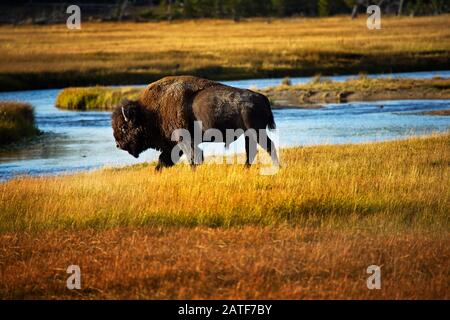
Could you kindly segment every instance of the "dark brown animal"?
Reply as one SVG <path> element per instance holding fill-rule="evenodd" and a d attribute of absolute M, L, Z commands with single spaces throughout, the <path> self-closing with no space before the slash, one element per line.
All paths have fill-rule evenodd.
<path fill-rule="evenodd" d="M 268 99 L 263 95 L 252 91 L 235 88 L 205 79 L 191 76 L 176 76 L 164 78 L 149 85 L 144 91 L 138 101 L 126 101 L 115 109 L 112 115 L 112 125 L 117 147 L 127 151 L 137 159 L 140 153 L 150 148 L 161 151 L 156 170 L 174 165 L 181 155 L 185 152 L 191 164 L 202 163 L 203 155 L 197 142 L 179 143 L 180 140 L 173 141 L 173 132 L 178 129 L 186 129 L 193 138 L 196 121 L 201 121 L 203 133 L 209 129 L 217 129 L 225 138 L 227 129 L 246 131 L 253 128 L 256 135 L 246 134 L 246 165 L 250 166 L 256 153 L 256 142 L 263 146 L 271 155 L 274 163 L 278 166 L 278 160 L 273 142 L 269 138 L 266 133 L 266 128 L 275 129 L 275 123 Z M 232 141 L 225 141 L 228 146 Z M 174 160 L 173 153 L 178 155 Z M 239 137 L 239 132 L 233 140 Z"/>

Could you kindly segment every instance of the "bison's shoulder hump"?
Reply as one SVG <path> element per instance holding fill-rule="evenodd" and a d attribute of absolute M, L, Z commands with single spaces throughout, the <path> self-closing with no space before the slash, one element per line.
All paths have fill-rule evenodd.
<path fill-rule="evenodd" d="M 161 79 L 150 84 L 143 92 L 140 99 L 140 104 L 144 107 L 154 112 L 158 117 L 162 131 L 169 137 L 174 129 L 183 128 L 187 128 L 189 120 L 192 112 L 190 106 L 193 96 L 198 92 L 204 89 L 212 86 L 219 85 L 219 83 L 205 79 L 191 76 L 169 76 Z"/>
<path fill-rule="evenodd" d="M 184 104 L 189 99 L 191 95 L 199 91 L 212 86 L 218 85 L 219 83 L 209 80 L 192 76 L 169 76 L 152 83 L 144 90 L 141 97 L 141 101 L 144 105 L 148 106 L 152 105 L 157 108 L 164 107 L 169 107 L 169 104 L 180 103 Z"/>

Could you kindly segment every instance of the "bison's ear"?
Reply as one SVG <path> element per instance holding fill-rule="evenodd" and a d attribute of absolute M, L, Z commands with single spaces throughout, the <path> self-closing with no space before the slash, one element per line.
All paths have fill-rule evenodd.
<path fill-rule="evenodd" d="M 134 101 L 126 101 L 121 104 L 121 109 L 123 117 L 126 122 L 138 123 L 141 117 L 141 111 L 140 107 L 138 103 Z"/>

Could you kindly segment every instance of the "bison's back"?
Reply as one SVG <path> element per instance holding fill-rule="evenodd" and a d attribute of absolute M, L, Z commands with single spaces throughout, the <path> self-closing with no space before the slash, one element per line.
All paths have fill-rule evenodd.
<path fill-rule="evenodd" d="M 203 129 L 215 128 L 224 131 L 227 129 L 241 129 L 246 130 L 250 128 L 257 129 L 265 129 L 268 125 L 270 129 L 274 126 L 272 113 L 268 99 L 263 95 L 250 90 L 240 89 L 223 85 L 218 85 L 201 90 L 196 94 L 192 103 L 192 108 L 195 120 L 202 121 Z"/>

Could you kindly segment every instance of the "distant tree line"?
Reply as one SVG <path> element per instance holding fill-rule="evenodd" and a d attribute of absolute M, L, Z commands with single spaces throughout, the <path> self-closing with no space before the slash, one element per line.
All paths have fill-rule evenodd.
<path fill-rule="evenodd" d="M 153 10 L 153 13 L 161 18 L 165 17 L 169 19 L 180 18 L 231 18 L 238 20 L 242 17 L 261 17 L 276 16 L 280 17 L 299 16 L 327 16 L 343 14 L 347 14 L 355 16 L 359 13 L 365 12 L 368 5 L 374 4 L 379 5 L 384 13 L 403 15 L 429 15 L 445 13 L 449 11 L 450 1 L 446 0 L 343 0 L 310 0 L 306 1 L 296 0 L 159 0 L 145 1 L 150 5 L 158 8 Z M 131 1 L 130 3 L 138 3 L 143 1 Z"/>
<path fill-rule="evenodd" d="M 67 2 L 43 0 L 17 0 L 0 2 L 0 23 L 9 21 L 30 19 L 34 22 L 50 23 L 64 20 L 66 16 L 64 5 L 77 4 L 82 8 L 83 19 L 93 19 L 110 21 L 131 20 L 143 21 L 156 20 L 188 19 L 203 18 L 229 18 L 238 21 L 243 18 L 252 17 L 276 17 L 348 15 L 355 18 L 359 13 L 365 13 L 368 6 L 375 4 L 381 7 L 383 14 L 398 15 L 432 15 L 450 12 L 450 0 L 118 0 L 114 1 L 98 0 L 82 0 L 78 1 L 72 0 Z"/>

